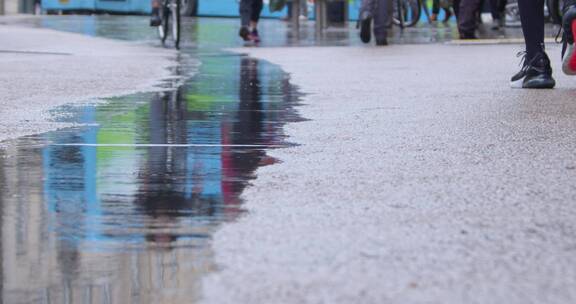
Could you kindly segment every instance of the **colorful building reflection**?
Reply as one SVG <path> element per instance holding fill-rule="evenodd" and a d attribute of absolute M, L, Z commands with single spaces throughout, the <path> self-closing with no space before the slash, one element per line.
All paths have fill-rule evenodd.
<path fill-rule="evenodd" d="M 0 175 L 2 216 L 3 299 L 10 303 L 189 303 L 200 297 L 201 277 L 214 269 L 209 239 L 220 222 L 234 219 L 242 212 L 239 196 L 253 178 L 258 167 L 274 163 L 274 159 L 266 155 L 266 147 L 287 145 L 281 128 L 287 121 L 296 119 L 292 107 L 295 96 L 285 74 L 275 67 L 251 59 L 225 55 L 205 59 L 198 76 L 176 90 L 114 99 L 102 106 L 83 108 L 77 116 L 85 126 L 46 134 L 43 139 L 51 143 L 40 148 L 29 147 L 25 138 L 18 147 L 6 152 L 7 160 L 0 158 Z"/>

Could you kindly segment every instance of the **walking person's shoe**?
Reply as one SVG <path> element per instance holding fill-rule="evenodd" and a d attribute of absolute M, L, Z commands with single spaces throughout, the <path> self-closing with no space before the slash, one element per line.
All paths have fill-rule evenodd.
<path fill-rule="evenodd" d="M 372 17 L 369 12 L 362 12 L 360 20 L 360 38 L 363 43 L 369 43 L 371 39 L 371 29 Z"/>
<path fill-rule="evenodd" d="M 249 41 L 250 31 L 247 26 L 242 26 L 239 31 L 239 36 L 245 41 Z"/>
<path fill-rule="evenodd" d="M 555 85 L 555 81 L 552 77 L 552 70 L 549 59 L 544 50 L 536 54 L 529 62 L 525 60 L 526 53 L 524 52 L 518 55 L 524 55 L 523 59 L 523 65 L 521 70 L 511 78 L 511 82 L 510 83 L 512 88 L 546 89 L 552 89 Z"/>
<path fill-rule="evenodd" d="M 388 42 L 386 37 L 382 38 L 376 38 L 376 45 L 379 46 L 384 46 L 388 45 Z"/>
<path fill-rule="evenodd" d="M 260 38 L 259 34 L 256 28 L 249 33 L 248 40 L 253 42 L 255 43 L 259 43 L 261 41 Z"/>
<path fill-rule="evenodd" d="M 575 39 L 576 33 L 576 1 L 566 1 L 563 11 L 562 25 L 563 35 L 562 39 L 563 45 L 562 54 L 563 60 L 562 69 L 565 74 L 570 75 L 576 75 L 576 56 L 574 46 Z"/>

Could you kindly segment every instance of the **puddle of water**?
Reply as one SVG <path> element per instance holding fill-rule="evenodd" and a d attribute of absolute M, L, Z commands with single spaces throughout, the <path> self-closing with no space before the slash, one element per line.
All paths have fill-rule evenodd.
<path fill-rule="evenodd" d="M 293 108 L 299 97 L 287 77 L 278 67 L 246 57 L 223 55 L 202 58 L 199 74 L 176 90 L 110 99 L 106 104 L 60 109 L 69 114 L 62 120 L 79 123 L 83 126 L 20 139 L 0 154 L 0 211 L 2 299 L 8 303 L 191 303 L 200 297 L 202 275 L 215 269 L 209 239 L 219 223 L 237 218 L 242 212 L 239 196 L 254 178 L 258 167 L 276 163 L 266 152 L 269 148 L 290 146 L 282 130 L 284 123 L 299 120 Z"/>

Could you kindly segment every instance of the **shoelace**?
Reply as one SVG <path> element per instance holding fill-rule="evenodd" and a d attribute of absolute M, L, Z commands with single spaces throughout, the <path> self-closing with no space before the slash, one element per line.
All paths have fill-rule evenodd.
<path fill-rule="evenodd" d="M 526 51 L 522 51 L 517 53 L 516 57 L 522 57 L 521 61 L 520 62 L 519 66 L 522 66 L 521 71 L 526 71 L 524 70 L 528 69 L 528 62 L 526 61 L 527 53 Z"/>
<path fill-rule="evenodd" d="M 541 59 L 543 58 L 541 57 L 547 58 L 545 54 L 546 53 L 541 52 L 537 53 L 529 60 L 527 60 L 527 52 L 525 51 L 520 51 L 522 52 L 518 52 L 516 56 L 518 57 L 522 57 L 522 58 L 519 65 L 523 66 L 522 67 L 520 71 L 521 72 L 525 72 L 529 69 L 534 67 L 534 63 Z M 550 59 L 545 59 L 548 60 Z"/>

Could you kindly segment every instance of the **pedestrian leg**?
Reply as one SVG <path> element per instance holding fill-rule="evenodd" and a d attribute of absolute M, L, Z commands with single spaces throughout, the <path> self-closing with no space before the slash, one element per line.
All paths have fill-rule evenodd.
<path fill-rule="evenodd" d="M 438 15 L 440 11 L 440 0 L 433 0 L 432 5 L 432 13 L 430 17 L 430 20 L 434 22 L 437 21 Z"/>
<path fill-rule="evenodd" d="M 359 14 L 360 14 L 359 18 L 360 32 L 360 38 L 363 43 L 369 43 L 371 39 L 371 30 L 372 20 L 374 15 L 375 9 L 375 0 L 362 0 L 360 9 Z"/>
<path fill-rule="evenodd" d="M 251 12 L 250 19 L 250 25 L 251 31 L 249 37 L 250 40 L 257 43 L 261 41 L 260 40 L 259 33 L 257 28 L 260 17 L 263 7 L 263 0 L 252 0 Z"/>
<path fill-rule="evenodd" d="M 244 27 L 249 27 L 252 13 L 252 0 L 241 0 L 239 6 L 239 10 L 241 21 L 241 26 Z"/>
<path fill-rule="evenodd" d="M 505 25 L 506 15 L 505 11 L 506 11 L 507 0 L 498 0 L 497 7 L 497 9 L 500 15 L 500 27 L 504 27 Z"/>
<path fill-rule="evenodd" d="M 239 36 L 245 41 L 249 41 L 258 42 L 260 41 L 257 29 L 257 26 L 263 6 L 263 0 L 241 0 L 239 9 L 240 11 L 241 23 L 241 27 L 239 32 Z"/>
<path fill-rule="evenodd" d="M 374 34 L 376 41 L 376 45 L 388 45 L 387 38 L 388 29 L 392 26 L 393 4 L 392 0 L 378 0 L 376 5 L 376 9 L 374 15 Z"/>
<path fill-rule="evenodd" d="M 519 8 L 523 34 L 524 34 L 527 55 L 526 60 L 528 61 L 532 59 L 536 54 L 542 50 L 544 42 L 544 0 L 518 0 L 518 4 Z"/>
<path fill-rule="evenodd" d="M 460 0 L 453 0 L 453 10 L 456 17 L 458 19 L 459 14 Z"/>
<path fill-rule="evenodd" d="M 498 30 L 502 27 L 504 26 L 504 9 L 501 4 L 506 2 L 502 0 L 490 0 L 490 9 L 493 21 L 492 28 L 492 30 Z"/>
<path fill-rule="evenodd" d="M 362 0 L 360 10 L 359 9 L 360 14 L 360 18 L 362 21 L 363 17 L 368 17 L 372 18 L 374 14 L 376 7 L 375 9 L 376 4 L 376 0 Z"/>
<path fill-rule="evenodd" d="M 260 18 L 261 13 L 263 9 L 263 0 L 252 0 L 251 10 L 250 17 L 251 25 L 255 28 Z"/>
<path fill-rule="evenodd" d="M 490 10 L 493 20 L 497 20 L 500 19 L 499 2 L 501 1 L 497 0 L 490 0 Z"/>
<path fill-rule="evenodd" d="M 461 0 L 459 4 L 458 21 L 458 27 L 461 39 L 475 39 L 477 38 L 475 33 L 477 25 L 477 18 L 479 10 L 480 10 L 481 0 Z M 529 0 L 527 1 L 533 1 Z"/>
<path fill-rule="evenodd" d="M 552 77 L 552 70 L 549 58 L 544 50 L 544 0 L 518 0 L 522 28 L 526 46 L 526 52 L 522 68 L 519 72 L 512 77 L 511 82 L 511 86 L 515 88 L 553 88 L 555 85 L 555 81 Z"/>

